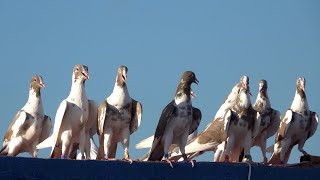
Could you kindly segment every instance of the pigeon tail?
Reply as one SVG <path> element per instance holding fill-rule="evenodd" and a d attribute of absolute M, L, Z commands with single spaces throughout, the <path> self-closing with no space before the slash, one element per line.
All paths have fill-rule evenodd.
<path fill-rule="evenodd" d="M 49 137 L 36 146 L 37 149 L 42 149 L 52 147 L 53 143 L 54 143 L 53 136 L 51 136 Z"/>

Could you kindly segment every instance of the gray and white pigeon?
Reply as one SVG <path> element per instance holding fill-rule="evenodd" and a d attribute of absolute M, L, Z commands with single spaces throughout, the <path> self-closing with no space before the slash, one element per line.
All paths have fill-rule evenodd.
<path fill-rule="evenodd" d="M 235 102 L 232 107 L 225 110 L 226 114 L 222 117 L 219 116 L 210 123 L 207 126 L 204 131 L 199 134 L 192 142 L 185 147 L 185 153 L 188 154 L 188 158 L 191 159 L 207 151 L 215 151 L 214 160 L 215 162 L 224 161 L 233 161 L 237 162 L 239 159 L 240 152 L 244 147 L 247 156 L 250 156 L 251 139 L 257 128 L 254 127 L 256 116 L 255 112 L 251 106 L 249 86 L 249 79 L 250 78 L 246 77 L 246 84 L 240 86 L 236 96 Z M 172 159 L 179 159 L 182 153 L 176 150 L 172 154 Z"/>
<path fill-rule="evenodd" d="M 232 90 L 227 97 L 224 102 L 220 107 L 215 116 L 214 119 L 220 118 L 224 118 L 225 112 L 226 114 L 227 109 L 231 108 L 235 103 L 238 95 L 240 91 L 240 88 L 248 88 L 249 81 L 249 77 L 244 75 L 240 78 L 240 82 L 235 85 Z"/>
<path fill-rule="evenodd" d="M 268 160 L 266 156 L 266 143 L 267 139 L 274 135 L 277 131 L 279 127 L 281 119 L 280 120 L 280 115 L 279 111 L 276 110 L 271 107 L 271 104 L 269 99 L 267 90 L 268 88 L 268 84 L 266 80 L 260 80 L 259 83 L 259 91 L 257 96 L 256 101 L 253 106 L 253 109 L 255 109 L 260 117 L 257 120 L 260 125 L 259 129 L 256 136 L 253 140 L 253 146 L 259 146 L 262 152 L 263 158 L 264 163 L 267 163 Z"/>
<path fill-rule="evenodd" d="M 309 155 L 303 148 L 306 141 L 308 139 L 314 134 L 317 128 L 318 124 L 318 115 L 316 112 L 310 111 L 306 95 L 305 90 L 306 81 L 304 77 L 299 77 L 296 82 L 296 91 L 291 107 L 286 112 L 282 120 L 276 136 L 274 147 L 274 151 L 269 161 L 270 164 L 287 164 L 291 151 L 294 146 L 298 144 L 298 150 L 305 155 Z"/>
<path fill-rule="evenodd" d="M 163 110 L 161 115 L 154 135 L 154 139 L 151 147 L 149 152 L 148 161 L 159 161 L 163 159 L 169 163 L 171 167 L 173 167 L 171 162 L 169 159 L 169 149 L 172 144 L 177 144 L 177 145 L 182 153 L 183 158 L 187 161 L 187 157 L 185 153 L 185 148 L 189 134 L 193 133 L 198 127 L 201 120 L 201 112 L 199 109 L 192 107 L 191 94 L 191 84 L 194 83 L 199 84 L 195 74 L 191 71 L 186 71 L 182 76 L 178 85 L 174 99 Z M 192 166 L 194 165 L 191 160 Z"/>
<path fill-rule="evenodd" d="M 30 82 L 29 97 L 27 102 L 23 108 L 17 113 L 9 127 L 4 137 L 3 146 L 0 152 L 0 155 L 16 156 L 20 153 L 26 152 L 30 153 L 33 157 L 37 157 L 37 152 L 36 146 L 41 142 L 48 137 L 52 126 L 50 117 L 44 114 L 44 110 L 41 95 L 41 88 L 45 87 L 41 75 L 36 75 L 32 77 Z"/>
<path fill-rule="evenodd" d="M 39 149 L 52 146 L 50 157 L 53 158 L 75 158 L 70 156 L 73 146 L 78 145 L 81 153 L 82 159 L 90 159 L 90 149 L 85 148 L 86 144 L 86 130 L 85 126 L 89 115 L 89 106 L 87 97 L 85 89 L 85 81 L 89 79 L 88 67 L 82 64 L 78 64 L 73 67 L 72 83 L 71 90 L 67 98 L 61 102 L 56 113 L 53 134 L 42 143 L 37 146 L 38 150 Z"/>
<path fill-rule="evenodd" d="M 130 97 L 126 82 L 127 78 L 128 68 L 122 65 L 118 69 L 115 83 L 113 91 L 109 97 L 105 99 L 103 103 L 99 106 L 98 113 L 98 133 L 100 137 L 99 140 L 99 149 L 97 159 L 102 159 L 113 160 L 116 155 L 116 151 L 118 142 L 120 142 L 124 149 L 124 159 L 132 162 L 129 153 L 129 149 L 130 135 L 136 131 L 139 127 L 142 119 L 142 107 L 141 103 L 137 101 Z"/>

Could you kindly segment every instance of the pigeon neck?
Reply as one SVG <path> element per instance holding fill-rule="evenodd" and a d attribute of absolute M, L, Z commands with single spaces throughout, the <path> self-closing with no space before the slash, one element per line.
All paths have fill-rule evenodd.
<path fill-rule="evenodd" d="M 236 100 L 236 102 L 233 108 L 233 109 L 237 111 L 247 109 L 251 106 L 250 96 L 249 94 L 244 92 L 240 92 Z"/>
<path fill-rule="evenodd" d="M 70 93 L 68 97 L 68 99 L 74 102 L 78 102 L 78 101 L 87 99 L 85 89 L 85 84 L 82 82 L 78 81 L 74 81 L 72 84 Z"/>
<path fill-rule="evenodd" d="M 40 89 L 38 91 L 32 88 L 30 88 L 29 93 L 28 101 L 27 102 L 23 108 L 23 110 L 24 110 L 30 114 L 35 117 L 36 116 L 38 111 L 40 111 L 41 112 L 37 114 L 43 114 L 43 107 L 41 98 Z"/>
<path fill-rule="evenodd" d="M 126 85 L 122 86 L 117 84 L 117 82 L 116 82 L 112 93 L 109 98 L 110 102 L 111 101 L 110 103 L 121 104 L 125 104 L 129 103 L 131 99 Z"/>
<path fill-rule="evenodd" d="M 262 113 L 267 110 L 271 108 L 271 104 L 267 94 L 267 92 L 263 93 L 259 92 L 258 96 L 257 97 L 256 101 L 254 105 L 255 109 L 256 110 L 261 113 Z"/>
<path fill-rule="evenodd" d="M 178 101 L 190 101 L 191 97 L 190 99 L 191 88 L 190 85 L 186 84 L 187 83 L 182 83 L 180 82 L 177 88 L 175 96 L 175 100 Z"/>
<path fill-rule="evenodd" d="M 306 95 L 304 91 L 299 91 L 297 89 L 291 106 L 291 110 L 298 113 L 304 113 L 304 111 L 309 111 L 309 109 Z"/>

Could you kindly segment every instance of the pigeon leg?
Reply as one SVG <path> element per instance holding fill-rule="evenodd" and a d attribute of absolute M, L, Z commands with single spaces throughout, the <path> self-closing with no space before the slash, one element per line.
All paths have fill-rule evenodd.
<path fill-rule="evenodd" d="M 194 161 L 192 160 L 189 161 L 186 154 L 185 153 L 185 147 L 187 142 L 188 134 L 189 136 L 189 131 L 185 131 L 180 138 L 179 147 L 182 155 L 184 159 L 184 161 L 190 162 L 192 166 L 193 169 L 194 165 Z"/>
<path fill-rule="evenodd" d="M 291 143 L 291 139 L 290 138 L 286 138 L 282 140 L 281 145 L 282 145 L 280 153 L 280 164 L 284 164 L 284 159 L 286 154 L 290 147 Z"/>
<path fill-rule="evenodd" d="M 70 152 L 71 147 L 70 149 L 70 147 L 72 143 L 71 142 L 71 136 L 69 132 L 70 131 L 66 131 L 61 134 L 62 144 L 62 152 L 61 159 L 69 158 Z"/>
<path fill-rule="evenodd" d="M 234 139 L 232 135 L 229 137 L 228 137 L 226 146 L 225 155 L 225 162 L 229 162 L 229 159 L 231 150 L 234 146 Z"/>
<path fill-rule="evenodd" d="M 90 159 L 90 151 L 89 151 L 88 155 L 87 153 L 85 157 L 85 153 L 83 152 L 85 152 L 86 140 L 85 128 L 83 128 L 80 132 L 79 148 L 81 155 L 81 159 L 86 159 L 84 158 L 89 159 Z"/>
<path fill-rule="evenodd" d="M 111 143 L 111 139 L 113 132 L 111 128 L 109 128 L 105 130 L 104 135 L 104 143 L 103 141 L 104 145 L 104 149 L 105 159 L 109 160 L 109 148 Z"/>
<path fill-rule="evenodd" d="M 244 147 L 244 157 L 242 161 L 245 162 L 252 162 L 252 157 L 251 159 L 250 151 L 252 144 L 252 135 L 249 131 L 246 137 L 245 136 Z"/>
<path fill-rule="evenodd" d="M 164 158 L 165 159 L 161 160 L 166 162 L 171 166 L 169 167 L 173 168 L 172 162 L 173 161 L 169 160 L 169 156 L 170 155 L 166 154 L 165 153 Z"/>
<path fill-rule="evenodd" d="M 172 143 L 173 137 L 173 132 L 168 132 L 164 135 L 163 140 L 164 138 L 164 161 L 166 161 L 171 167 L 172 169 L 173 167 L 172 163 L 169 159 L 169 157 L 168 152 L 170 147 Z"/>
<path fill-rule="evenodd" d="M 265 165 L 268 161 L 267 157 L 266 156 L 266 139 L 264 139 L 264 142 L 260 144 L 260 148 L 263 156 L 263 163 L 265 163 Z"/>
<path fill-rule="evenodd" d="M 300 140 L 298 144 L 298 150 L 302 153 L 304 154 L 302 155 L 310 155 L 303 149 L 305 142 L 305 140 Z"/>
<path fill-rule="evenodd" d="M 124 150 L 124 160 L 128 161 L 128 163 L 129 161 L 131 165 L 133 161 L 132 160 L 131 158 L 130 160 L 129 149 L 128 151 L 130 139 L 130 130 L 128 129 L 124 130 L 123 129 L 122 137 L 123 137 L 121 142 Z"/>
<path fill-rule="evenodd" d="M 91 159 L 91 155 L 90 152 L 91 148 L 90 137 L 89 132 L 86 132 L 86 137 L 85 142 L 86 140 L 85 145 L 85 151 L 86 159 Z"/>

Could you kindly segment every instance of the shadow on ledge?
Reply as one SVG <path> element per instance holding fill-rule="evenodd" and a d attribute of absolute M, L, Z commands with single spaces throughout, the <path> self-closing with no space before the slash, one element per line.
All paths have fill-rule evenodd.
<path fill-rule="evenodd" d="M 50 159 L 29 158 L 15 157 L 0 157 L 0 179 L 74 179 L 113 179 L 117 180 L 122 179 L 233 179 L 254 179 L 265 180 L 276 179 L 285 179 L 289 177 L 294 177 L 294 179 L 313 179 L 320 176 L 320 167 L 310 167 L 310 166 L 302 168 L 300 165 L 287 167 L 275 167 L 263 165 L 239 163 L 223 163 L 201 162 L 196 162 L 194 168 L 191 167 L 191 163 L 180 162 L 178 163 L 173 163 L 174 168 L 172 169 L 167 163 L 161 162 L 134 162 L 131 164 L 127 162 L 119 161 L 70 160 Z"/>

